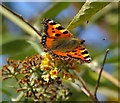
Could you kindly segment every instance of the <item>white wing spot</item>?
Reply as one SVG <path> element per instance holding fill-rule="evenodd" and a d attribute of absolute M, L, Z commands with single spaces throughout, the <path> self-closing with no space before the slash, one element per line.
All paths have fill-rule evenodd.
<path fill-rule="evenodd" d="M 52 20 L 50 21 L 49 22 L 49 23 L 53 23 L 55 21 Z"/>
<path fill-rule="evenodd" d="M 90 56 L 89 58 L 85 59 L 89 61 L 90 60 L 91 60 Z"/>

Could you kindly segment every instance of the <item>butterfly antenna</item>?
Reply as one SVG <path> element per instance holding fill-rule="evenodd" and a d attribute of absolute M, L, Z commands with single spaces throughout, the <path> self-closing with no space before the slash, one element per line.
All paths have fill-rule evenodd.
<path fill-rule="evenodd" d="M 47 19 L 48 18 L 43 18 L 43 22 L 42 20 L 41 24 L 45 24 L 44 23 Z"/>

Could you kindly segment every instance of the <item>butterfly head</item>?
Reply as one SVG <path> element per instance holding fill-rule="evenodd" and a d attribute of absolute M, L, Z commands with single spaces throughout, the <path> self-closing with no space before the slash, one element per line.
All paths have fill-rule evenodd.
<path fill-rule="evenodd" d="M 42 22 L 41 23 L 41 24 L 46 25 L 48 23 L 52 24 L 50 25 L 55 25 L 56 23 L 56 22 L 50 19 L 44 18 Z"/>
<path fill-rule="evenodd" d="M 83 44 L 85 41 L 86 40 L 81 40 L 81 44 Z"/>
<path fill-rule="evenodd" d="M 47 18 L 44 18 L 42 22 L 40 23 L 43 24 L 48 23 L 46 22 Z"/>

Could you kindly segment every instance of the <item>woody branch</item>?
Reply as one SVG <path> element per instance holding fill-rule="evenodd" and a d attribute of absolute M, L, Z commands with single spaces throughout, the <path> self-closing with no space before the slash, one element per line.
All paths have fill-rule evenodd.
<path fill-rule="evenodd" d="M 77 74 L 78 79 L 81 83 L 86 91 L 89 95 L 91 99 L 95 102 L 99 103 L 98 99 L 97 98 L 97 94 L 96 96 L 98 88 L 100 83 L 100 79 L 102 74 L 103 69 L 106 59 L 107 55 L 109 51 L 109 49 L 107 49 L 105 54 L 103 62 L 100 70 L 98 79 L 96 85 L 94 95 L 93 92 L 92 93 L 88 87 L 85 82 L 79 75 L 75 70 L 73 71 L 76 76 Z"/>

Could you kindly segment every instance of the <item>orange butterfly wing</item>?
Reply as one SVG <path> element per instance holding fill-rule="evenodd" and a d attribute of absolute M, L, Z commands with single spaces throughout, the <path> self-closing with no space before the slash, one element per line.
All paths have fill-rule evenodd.
<path fill-rule="evenodd" d="M 55 57 L 62 57 L 66 58 L 67 57 L 67 53 L 61 52 L 59 52 L 55 50 L 52 51 L 52 52 Z"/>
<path fill-rule="evenodd" d="M 88 52 L 84 47 L 80 46 L 69 52 L 63 52 L 55 50 L 51 50 L 53 44 L 52 40 L 53 41 L 57 38 L 62 38 L 60 39 L 69 37 L 72 35 L 68 32 L 70 31 L 68 31 L 59 24 L 58 24 L 54 21 L 50 19 L 44 19 L 42 23 L 44 25 L 44 29 L 45 35 L 42 36 L 42 40 L 41 45 L 42 43 L 43 47 L 47 48 L 50 52 L 51 53 L 56 57 L 65 57 L 63 58 L 69 57 L 81 60 L 83 62 L 87 62 L 89 63 L 91 59 Z"/>
<path fill-rule="evenodd" d="M 70 31 L 66 31 L 68 30 L 64 28 L 59 24 L 58 24 L 54 21 L 50 19 L 47 19 L 45 18 L 42 23 L 44 26 L 44 31 L 46 34 L 47 35 L 49 36 L 47 37 L 57 38 L 59 38 L 68 37 L 72 35 L 68 32 Z"/>
<path fill-rule="evenodd" d="M 65 37 L 69 37 L 72 35 L 68 32 L 70 31 L 68 31 L 59 24 L 58 24 L 54 21 L 50 19 L 46 19 L 46 17 L 41 24 L 42 24 L 44 25 L 44 29 L 45 35 L 42 36 L 42 43 L 41 43 L 43 46 L 49 48 L 47 49 L 51 49 L 52 45 L 53 45 L 52 42 L 55 38 L 61 38 Z"/>
<path fill-rule="evenodd" d="M 68 56 L 73 58 L 81 60 L 83 62 L 90 62 L 91 59 L 87 50 L 88 49 L 86 49 L 83 47 L 80 47 L 76 48 L 72 51 L 67 54 Z"/>

